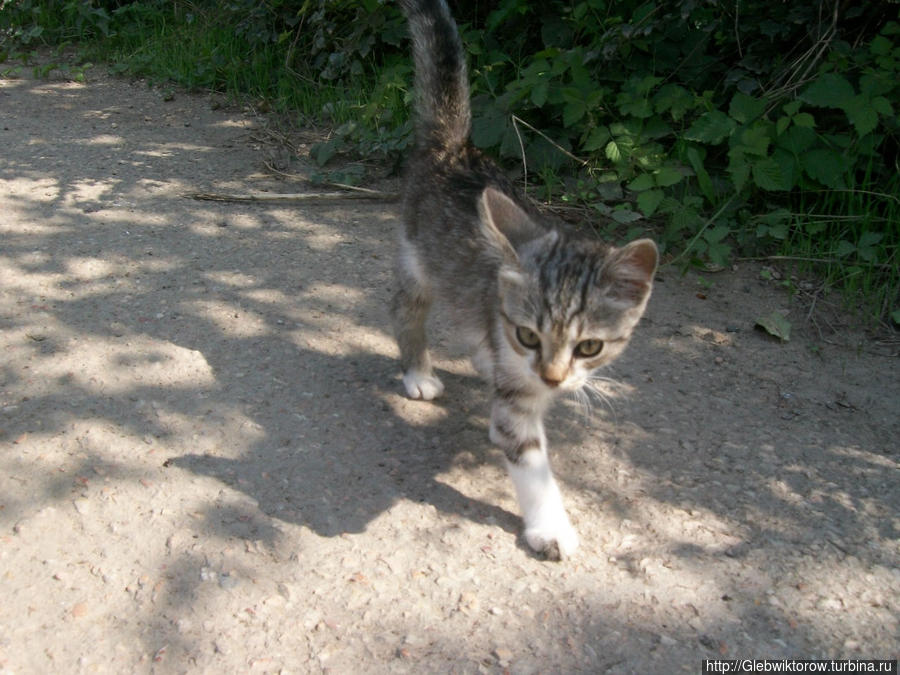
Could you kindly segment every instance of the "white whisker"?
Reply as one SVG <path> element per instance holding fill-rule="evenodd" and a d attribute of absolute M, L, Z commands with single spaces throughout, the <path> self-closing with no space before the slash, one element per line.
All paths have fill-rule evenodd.
<path fill-rule="evenodd" d="M 596 399 L 607 408 L 612 415 L 614 424 L 617 423 L 617 419 L 616 412 L 612 403 L 613 394 L 609 391 L 621 386 L 621 383 L 614 379 L 609 377 L 598 375 L 593 375 L 586 380 L 584 384 L 575 394 L 576 399 L 582 407 L 586 418 L 589 418 L 593 410 L 593 405 Z"/>

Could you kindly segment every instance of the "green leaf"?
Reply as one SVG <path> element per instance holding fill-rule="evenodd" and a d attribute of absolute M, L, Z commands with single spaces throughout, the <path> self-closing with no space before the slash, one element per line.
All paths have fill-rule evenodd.
<path fill-rule="evenodd" d="M 856 252 L 858 248 L 849 241 L 841 239 L 838 243 L 836 254 L 840 257 L 846 257 Z"/>
<path fill-rule="evenodd" d="M 658 209 L 662 212 L 666 212 L 671 213 L 670 227 L 666 229 L 678 233 L 683 231 L 692 232 L 696 232 L 701 222 L 701 218 L 698 212 L 694 209 L 672 198 L 666 197 Z"/>
<path fill-rule="evenodd" d="M 728 171 L 731 175 L 736 191 L 739 192 L 744 188 L 750 176 L 750 166 L 743 152 L 739 149 L 732 149 L 729 153 L 729 160 Z"/>
<path fill-rule="evenodd" d="M 638 176 L 627 185 L 627 188 L 636 192 L 647 190 L 656 186 L 656 182 L 651 174 L 643 173 Z"/>
<path fill-rule="evenodd" d="M 795 125 L 805 128 L 815 128 L 815 118 L 809 113 L 803 113 L 799 113 L 792 118 Z"/>
<path fill-rule="evenodd" d="M 628 209 L 616 209 L 610 214 L 613 220 L 621 224 L 627 224 L 641 219 L 643 217 L 640 214 Z"/>
<path fill-rule="evenodd" d="M 756 123 L 749 128 L 743 131 L 740 135 L 740 142 L 745 152 L 761 156 L 766 156 L 769 145 L 772 139 L 770 135 L 770 131 L 766 124 L 762 123 Z"/>
<path fill-rule="evenodd" d="M 850 121 L 854 126 L 859 136 L 864 136 L 872 131 L 876 128 L 878 121 L 878 114 L 866 97 L 862 95 L 854 96 L 846 105 L 842 106 Z"/>
<path fill-rule="evenodd" d="M 727 137 L 731 135 L 737 126 L 735 121 L 719 110 L 712 110 L 700 116 L 686 133 L 685 139 L 714 145 L 720 143 Z"/>
<path fill-rule="evenodd" d="M 472 122 L 472 140 L 475 145 L 480 148 L 487 148 L 497 145 L 501 140 L 506 127 L 506 121 L 505 117 L 494 114 L 475 118 Z"/>
<path fill-rule="evenodd" d="M 661 114 L 668 111 L 671 117 L 674 121 L 678 121 L 682 119 L 685 113 L 693 107 L 695 103 L 694 97 L 688 90 L 681 86 L 673 83 L 669 83 L 662 86 L 659 90 L 653 97 L 653 102 L 657 113 Z"/>
<path fill-rule="evenodd" d="M 794 100 L 784 105 L 783 108 L 784 114 L 792 118 L 798 112 L 802 104 L 800 101 Z"/>
<path fill-rule="evenodd" d="M 727 266 L 729 261 L 730 255 L 732 250 L 730 245 L 723 243 L 718 242 L 714 243 L 709 243 L 706 252 L 709 259 L 713 264 L 723 267 Z"/>
<path fill-rule="evenodd" d="M 520 140 L 513 125 L 508 125 L 503 134 L 498 151 L 502 157 L 513 157 L 521 160 L 521 149 Z"/>
<path fill-rule="evenodd" d="M 643 140 L 653 140 L 673 135 L 673 130 L 660 116 L 654 116 L 645 120 L 640 131 L 640 138 Z"/>
<path fill-rule="evenodd" d="M 637 205 L 646 218 L 654 214 L 662 201 L 664 197 L 663 191 L 658 189 L 652 189 L 640 193 L 637 198 Z"/>
<path fill-rule="evenodd" d="M 752 173 L 755 184 L 762 189 L 772 191 L 781 191 L 789 189 L 780 166 L 773 158 L 765 158 L 755 162 L 752 166 Z"/>
<path fill-rule="evenodd" d="M 844 175 L 846 168 L 846 162 L 842 156 L 835 151 L 825 148 L 820 148 L 808 151 L 801 159 L 803 168 L 807 175 L 826 186 L 835 189 L 844 187 Z"/>
<path fill-rule="evenodd" d="M 578 100 L 576 101 L 571 101 L 565 105 L 563 112 L 563 123 L 564 127 L 570 127 L 584 117 L 587 111 L 586 103 L 582 100 Z"/>
<path fill-rule="evenodd" d="M 735 94 L 731 101 L 729 108 L 729 115 L 740 123 L 745 124 L 749 123 L 762 115 L 765 111 L 766 103 L 764 100 L 757 99 L 740 92 Z"/>
<path fill-rule="evenodd" d="M 892 42 L 883 36 L 879 35 L 874 38 L 870 44 L 870 50 L 873 55 L 880 56 L 886 56 L 891 53 L 893 46 Z"/>
<path fill-rule="evenodd" d="M 312 155 L 318 166 L 323 166 L 337 153 L 339 143 L 337 137 L 331 141 L 323 142 L 314 144 L 310 149 L 310 154 Z"/>
<path fill-rule="evenodd" d="M 757 229 L 757 236 L 770 236 L 776 239 L 781 240 L 785 239 L 789 233 L 789 226 L 791 218 L 791 212 L 784 208 L 780 208 L 763 215 L 758 218 L 760 224 Z"/>
<path fill-rule="evenodd" d="M 893 108 L 889 100 L 883 96 L 875 96 L 871 101 L 872 108 L 881 115 L 887 117 L 893 117 L 894 113 Z"/>
<path fill-rule="evenodd" d="M 641 95 L 646 97 L 653 88 L 658 84 L 663 81 L 663 78 L 651 75 L 647 75 L 636 82 L 629 82 L 629 86 L 633 84 L 636 92 Z"/>
<path fill-rule="evenodd" d="M 582 147 L 585 152 L 592 152 L 597 150 L 604 146 L 610 138 L 610 130 L 604 125 L 602 126 L 594 127 L 591 131 Z"/>
<path fill-rule="evenodd" d="M 713 185 L 709 175 L 706 170 L 699 152 L 696 147 L 690 147 L 687 151 L 687 157 L 696 175 L 700 188 L 707 200 L 711 203 L 715 201 L 715 195 Z"/>
<path fill-rule="evenodd" d="M 791 118 L 787 117 L 782 117 L 777 120 L 776 125 L 776 133 L 779 137 L 787 128 L 791 122 Z"/>
<path fill-rule="evenodd" d="M 613 162 L 620 162 L 623 157 L 622 151 L 617 142 L 618 141 L 613 140 L 606 145 L 605 152 L 606 157 Z"/>
<path fill-rule="evenodd" d="M 711 244 L 721 242 L 731 231 L 731 229 L 728 225 L 720 224 L 712 228 L 707 229 L 703 236 L 706 241 Z"/>
<path fill-rule="evenodd" d="M 861 259 L 867 262 L 875 262 L 878 256 L 878 252 L 875 247 L 883 238 L 883 233 L 867 231 L 861 234 L 858 244 L 858 254 Z"/>
<path fill-rule="evenodd" d="M 774 311 L 767 315 L 756 319 L 755 325 L 761 328 L 771 335 L 785 342 L 789 341 L 792 327 L 790 322 L 784 315 L 777 311 Z"/>
<path fill-rule="evenodd" d="M 896 324 L 900 324 L 900 309 L 896 310 L 894 310 L 891 314 L 892 319 Z"/>
<path fill-rule="evenodd" d="M 660 187 L 667 187 L 679 183 L 684 177 L 682 173 L 673 167 L 662 167 L 655 174 L 656 184 Z"/>
<path fill-rule="evenodd" d="M 893 90 L 896 85 L 895 80 L 890 77 L 890 73 L 886 71 L 876 71 L 871 73 L 866 73 L 861 76 L 859 81 L 861 93 L 873 98 L 882 96 Z"/>
<path fill-rule="evenodd" d="M 530 99 L 535 106 L 539 108 L 543 107 L 547 100 L 549 88 L 549 83 L 545 80 L 537 83 L 531 90 Z"/>
<path fill-rule="evenodd" d="M 884 236 L 884 233 L 878 232 L 866 231 L 861 234 L 859 241 L 859 247 L 870 247 L 880 243 Z"/>
<path fill-rule="evenodd" d="M 619 102 L 619 110 L 624 115 L 630 115 L 642 119 L 650 118 L 654 113 L 650 101 L 645 98 L 629 100 L 624 102 Z"/>
<path fill-rule="evenodd" d="M 772 155 L 772 159 L 779 165 L 783 179 L 782 189 L 789 190 L 793 188 L 797 183 L 797 179 L 802 173 L 799 164 L 799 159 L 793 154 L 781 148 L 775 148 Z"/>
<path fill-rule="evenodd" d="M 797 155 L 800 155 L 810 148 L 816 141 L 816 134 L 810 128 L 794 125 L 788 129 L 785 133 L 778 137 L 777 142 L 777 146 Z"/>
<path fill-rule="evenodd" d="M 822 107 L 841 108 L 853 98 L 855 93 L 851 84 L 843 76 L 836 73 L 825 73 L 818 78 L 801 94 L 800 98 L 811 105 Z"/>

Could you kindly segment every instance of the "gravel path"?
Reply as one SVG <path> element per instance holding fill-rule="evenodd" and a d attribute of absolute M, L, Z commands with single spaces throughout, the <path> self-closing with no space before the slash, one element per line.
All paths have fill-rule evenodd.
<path fill-rule="evenodd" d="M 587 415 L 574 404 L 562 403 L 548 422 L 554 464 L 583 546 L 573 561 L 552 564 L 533 557 L 521 537 L 512 488 L 486 435 L 486 392 L 449 339 L 437 349 L 447 395 L 434 405 L 404 399 L 386 315 L 396 204 L 354 202 L 306 205 L 197 202 L 180 196 L 190 190 L 297 192 L 262 172 L 266 149 L 253 139 L 260 120 L 201 96 L 175 95 L 89 72 L 88 84 L 23 78 L 0 80 L 0 646 L 0 673 L 609 672 L 697 673 L 703 658 L 897 658 L 900 653 L 900 367 L 896 345 L 860 338 L 844 325 L 820 338 L 802 308 L 750 266 L 701 279 L 663 268 L 648 312 L 627 355 L 612 370 L 607 400 Z M 785 309 L 799 333 L 783 345 L 752 328 L 758 315 Z"/>

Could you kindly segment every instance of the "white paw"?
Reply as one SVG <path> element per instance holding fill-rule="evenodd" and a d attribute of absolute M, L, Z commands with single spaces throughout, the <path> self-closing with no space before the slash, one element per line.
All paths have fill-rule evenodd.
<path fill-rule="evenodd" d="M 431 400 L 441 395 L 444 389 L 442 382 L 434 375 L 411 369 L 404 374 L 402 380 L 408 395 L 412 399 Z"/>
<path fill-rule="evenodd" d="M 530 547 L 535 551 L 544 554 L 549 560 L 560 560 L 568 558 L 575 552 L 578 546 L 578 536 L 564 512 L 552 518 L 545 518 L 540 522 L 526 525 L 524 535 Z"/>

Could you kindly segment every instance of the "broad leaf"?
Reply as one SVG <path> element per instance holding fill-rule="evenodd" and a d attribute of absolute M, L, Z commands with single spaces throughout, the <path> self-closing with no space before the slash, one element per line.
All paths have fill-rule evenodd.
<path fill-rule="evenodd" d="M 774 311 L 765 316 L 757 318 L 756 325 L 764 330 L 771 335 L 785 342 L 790 340 L 791 327 L 791 323 L 784 315 L 777 311 Z"/>
<path fill-rule="evenodd" d="M 641 214 L 635 212 L 628 209 L 616 209 L 610 214 L 613 220 L 621 224 L 627 224 L 641 219 L 642 218 Z"/>
<path fill-rule="evenodd" d="M 605 151 L 606 157 L 610 160 L 614 162 L 620 162 L 623 157 L 622 151 L 615 140 L 609 142 L 606 146 Z"/>
<path fill-rule="evenodd" d="M 778 147 L 784 148 L 786 150 L 795 154 L 800 155 L 813 146 L 816 141 L 816 136 L 813 130 L 804 126 L 797 126 L 796 124 L 788 129 L 785 133 L 778 137 L 777 142 Z"/>
<path fill-rule="evenodd" d="M 655 175 L 656 184 L 660 187 L 667 187 L 679 183 L 684 177 L 682 173 L 676 169 L 671 167 L 663 167 L 656 172 Z"/>
<path fill-rule="evenodd" d="M 834 151 L 826 148 L 819 148 L 810 151 L 803 155 L 801 159 L 804 170 L 810 177 L 828 187 L 833 188 L 842 188 L 844 184 L 844 175 L 847 168 L 847 162 L 841 155 Z"/>
<path fill-rule="evenodd" d="M 715 195 L 713 185 L 710 176 L 706 170 L 699 152 L 696 147 L 690 147 L 687 151 L 687 157 L 695 173 L 702 192 L 709 202 L 714 202 Z"/>
<path fill-rule="evenodd" d="M 663 191 L 658 189 L 652 189 L 640 193 L 637 198 L 637 205 L 646 218 L 654 214 L 662 201 L 664 197 Z"/>
<path fill-rule="evenodd" d="M 712 110 L 700 116 L 685 134 L 686 139 L 709 144 L 719 144 L 734 131 L 737 125 L 735 121 L 719 110 Z"/>
<path fill-rule="evenodd" d="M 586 103 L 582 100 L 577 100 L 575 101 L 571 101 L 565 105 L 563 112 L 563 125 L 566 127 L 570 127 L 584 117 L 587 111 Z"/>
<path fill-rule="evenodd" d="M 887 117 L 892 117 L 894 113 L 892 105 L 886 97 L 882 96 L 875 96 L 871 101 L 872 108 L 881 115 Z"/>
<path fill-rule="evenodd" d="M 544 80 L 537 83 L 531 90 L 530 99 L 535 106 L 539 108 L 543 107 L 547 100 L 549 88 L 549 83 L 545 80 Z"/>
<path fill-rule="evenodd" d="M 728 225 L 720 224 L 707 230 L 706 231 L 703 236 L 706 241 L 711 244 L 720 242 L 731 233 L 731 229 Z"/>
<path fill-rule="evenodd" d="M 656 184 L 652 175 L 644 173 L 638 176 L 627 185 L 628 189 L 638 192 L 646 190 L 655 187 Z"/>
<path fill-rule="evenodd" d="M 757 186 L 765 190 L 776 191 L 788 190 L 790 186 L 786 180 L 779 164 L 772 158 L 765 158 L 755 162 L 752 166 L 752 173 L 754 181 Z"/>
<path fill-rule="evenodd" d="M 591 131 L 582 147 L 585 152 L 592 152 L 598 150 L 604 146 L 610 138 L 610 133 L 608 128 L 604 125 L 593 128 Z"/>
<path fill-rule="evenodd" d="M 480 148 L 486 148 L 494 146 L 500 142 L 507 125 L 506 120 L 503 116 L 493 115 L 488 115 L 481 117 L 476 117 L 472 122 L 472 140 L 475 145 Z"/>
<path fill-rule="evenodd" d="M 851 101 L 855 94 L 853 87 L 846 78 L 836 73 L 825 73 L 818 78 L 801 94 L 800 98 L 811 105 L 822 107 L 842 108 Z"/>
<path fill-rule="evenodd" d="M 859 136 L 864 136 L 872 131 L 876 128 L 878 121 L 878 114 L 867 97 L 859 95 L 854 97 L 846 104 L 842 106 L 850 121 L 854 126 Z"/>
<path fill-rule="evenodd" d="M 799 113 L 793 117 L 794 124 L 800 127 L 809 128 L 815 128 L 815 118 L 810 113 L 802 112 L 804 113 Z"/>
<path fill-rule="evenodd" d="M 739 92 L 734 95 L 729 107 L 729 115 L 740 123 L 744 124 L 749 123 L 759 117 L 764 113 L 766 106 L 766 101 L 754 98 L 745 94 Z"/>
<path fill-rule="evenodd" d="M 739 192 L 744 188 L 750 176 L 750 165 L 747 160 L 742 151 L 738 149 L 734 149 L 729 152 L 729 161 L 728 170 L 731 175 L 736 191 Z"/>
<path fill-rule="evenodd" d="M 849 241 L 841 239 L 838 244 L 836 254 L 840 257 L 846 257 L 856 252 L 858 248 Z"/>
<path fill-rule="evenodd" d="M 772 138 L 766 124 L 757 122 L 740 134 L 740 141 L 745 152 L 761 156 L 766 156 Z"/>
<path fill-rule="evenodd" d="M 776 133 L 779 137 L 787 129 L 791 122 L 791 118 L 785 116 L 778 119 L 776 123 Z"/>

